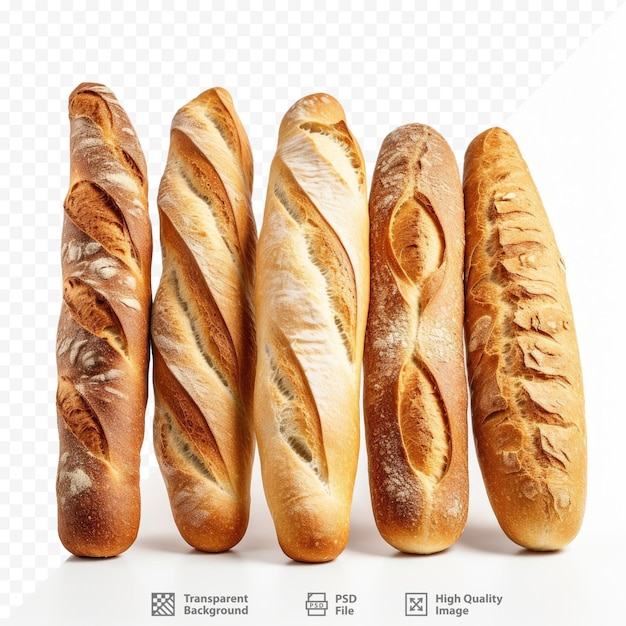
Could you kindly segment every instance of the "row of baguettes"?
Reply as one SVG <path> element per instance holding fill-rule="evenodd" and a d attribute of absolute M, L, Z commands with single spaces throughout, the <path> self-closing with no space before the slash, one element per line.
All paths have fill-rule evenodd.
<path fill-rule="evenodd" d="M 210 89 L 179 110 L 173 120 L 168 158 L 158 195 L 163 272 L 151 309 L 151 241 L 145 161 L 131 123 L 108 88 L 86 82 L 70 95 L 71 171 L 62 240 L 63 300 L 57 340 L 60 455 L 57 485 L 60 537 L 70 552 L 86 556 L 111 556 L 126 550 L 136 537 L 139 520 L 139 460 L 147 395 L 149 333 L 152 340 L 155 402 L 154 445 L 179 532 L 190 545 L 209 553 L 234 547 L 247 529 L 255 435 L 265 491 L 282 551 L 296 561 L 326 561 L 335 558 L 347 544 L 358 453 L 361 380 L 373 512 L 381 535 L 399 551 L 433 553 L 454 544 L 465 527 L 468 502 L 467 441 L 467 390 L 463 345 L 464 325 L 474 436 L 487 491 L 502 528 L 518 544 L 534 550 L 556 550 L 571 541 L 581 524 L 585 498 L 585 430 L 580 366 L 563 267 L 541 201 L 516 144 L 506 132 L 495 128 L 477 137 L 467 149 L 463 189 L 454 157 L 444 139 L 428 126 L 413 124 L 397 128 L 383 142 L 375 169 L 368 203 L 364 159 L 337 100 L 320 93 L 299 100 L 284 116 L 269 177 L 264 218 L 258 241 L 251 205 L 253 171 L 250 144 L 227 91 Z"/>

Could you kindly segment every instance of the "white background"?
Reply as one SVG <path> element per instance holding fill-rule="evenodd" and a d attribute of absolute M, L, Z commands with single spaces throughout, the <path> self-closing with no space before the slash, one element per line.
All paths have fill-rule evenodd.
<path fill-rule="evenodd" d="M 619 3 L 553 3 L 549 10 L 537 3 L 523 3 L 524 11 L 503 10 L 501 3 L 391 3 L 391 8 L 343 11 L 321 2 L 306 11 L 290 9 L 288 3 L 197 3 L 180 0 L 135 10 L 131 3 L 100 2 L 97 9 L 79 3 L 49 2 L 46 11 L 36 11 L 34 2 L 12 2 L 0 12 L 0 85 L 3 89 L 0 164 L 0 382 L 2 417 L 0 436 L 0 617 L 12 624 L 149 624 L 151 592 L 176 592 L 179 614 L 164 623 L 193 623 L 210 618 L 182 616 L 183 594 L 248 594 L 250 615 L 212 620 L 224 624 L 368 623 L 567 624 L 617 623 L 621 610 L 626 514 L 623 459 L 626 416 L 621 392 L 626 382 L 623 296 L 626 207 L 622 186 L 626 171 L 626 80 L 622 65 L 626 55 L 626 9 Z M 149 164 L 151 212 L 158 245 L 156 191 L 167 153 L 170 120 L 178 108 L 205 89 L 218 84 L 229 90 L 250 136 L 255 158 L 254 212 L 260 225 L 267 176 L 281 116 L 296 99 L 315 91 L 329 91 L 343 103 L 351 129 L 363 147 L 370 178 L 382 138 L 401 123 L 424 122 L 436 127 L 450 142 L 461 166 L 465 147 L 477 132 L 501 124 L 516 137 L 541 193 L 566 264 L 584 371 L 589 441 L 589 498 L 583 530 L 573 543 L 561 553 L 540 555 L 524 552 L 503 536 L 487 503 L 471 448 L 471 504 L 467 528 L 459 543 L 443 553 L 423 558 L 396 554 L 378 535 L 372 519 L 363 453 L 354 498 L 352 538 L 347 549 L 333 564 L 303 565 L 288 562 L 278 547 L 255 467 L 250 528 L 242 543 L 226 555 L 194 553 L 179 537 L 174 526 L 149 437 L 152 405 L 148 403 L 146 437 L 142 459 L 143 517 L 138 542 L 121 557 L 105 561 L 75 559 L 63 550 L 56 536 L 54 480 L 57 459 L 54 342 L 60 299 L 59 246 L 63 200 L 68 178 L 67 96 L 83 79 L 103 82 L 113 89 L 137 129 Z M 473 605 L 466 618 L 433 617 L 435 594 L 502 595 L 501 605 Z M 307 592 L 326 592 L 333 613 L 335 594 L 356 594 L 355 616 L 311 618 L 304 609 Z M 411 591 L 429 593 L 430 617 L 404 617 L 404 596 Z M 160 276 L 159 245 L 155 246 L 154 285 Z"/>

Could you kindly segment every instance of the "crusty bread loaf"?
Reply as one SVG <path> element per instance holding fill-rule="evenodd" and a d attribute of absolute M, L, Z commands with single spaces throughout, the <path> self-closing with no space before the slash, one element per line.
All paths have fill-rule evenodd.
<path fill-rule="evenodd" d="M 466 339 L 473 425 L 478 457 L 490 500 L 503 531 L 516 543 L 533 550 L 558 550 L 573 539 L 582 523 L 586 491 L 586 435 L 581 368 L 564 267 L 545 210 L 527 167 L 513 138 L 505 131 L 495 127 L 479 135 L 470 143 L 465 156 L 464 185 L 466 216 Z"/>
<path fill-rule="evenodd" d="M 70 137 L 70 186 L 64 205 L 65 212 L 62 239 L 63 302 L 58 326 L 57 347 L 58 387 L 56 399 L 60 445 L 57 487 L 59 536 L 66 548 L 76 555 L 102 557 L 117 555 L 127 549 L 136 538 L 140 515 L 139 470 L 147 395 L 148 339 L 151 291 L 150 282 L 152 243 L 147 203 L 147 178 L 145 160 L 132 125 L 112 92 L 102 84 L 82 83 L 69 97 Z"/>
<path fill-rule="evenodd" d="M 282 550 L 292 559 L 311 562 L 332 560 L 344 549 L 349 535 L 349 520 L 359 447 L 359 404 L 363 341 L 367 313 L 369 285 L 368 222 L 364 161 L 359 146 L 348 129 L 342 107 L 335 99 L 323 93 L 304 97 L 290 108 L 280 126 L 277 151 L 271 167 L 263 223 L 259 240 L 255 296 L 258 354 L 254 406 L 255 423 L 264 488 Z"/>
<path fill-rule="evenodd" d="M 459 537 L 466 523 L 468 500 L 467 437 L 467 395 L 463 349 L 463 312 L 464 212 L 460 176 L 453 152 L 441 135 L 428 126 L 410 123 L 391 132 L 382 143 L 373 177 L 369 203 L 370 223 L 371 292 L 364 356 L 364 410 L 370 489 L 375 520 L 382 537 L 400 551 L 425 554 L 441 551 L 453 544 Z"/>
<path fill-rule="evenodd" d="M 253 164 L 249 141 L 227 90 L 218 88 L 207 90 L 179 110 L 172 121 L 169 155 L 158 193 L 163 271 L 153 306 L 152 327 L 155 402 L 154 445 L 177 526 L 184 539 L 196 549 L 211 552 L 228 550 L 240 541 L 248 525 L 254 441 L 251 407 L 256 355 L 252 291 L 257 234 L 251 207 Z"/>

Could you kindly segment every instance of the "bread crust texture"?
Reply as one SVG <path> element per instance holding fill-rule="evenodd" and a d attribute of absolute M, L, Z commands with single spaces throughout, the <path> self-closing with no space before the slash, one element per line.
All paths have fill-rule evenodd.
<path fill-rule="evenodd" d="M 110 89 L 98 83 L 81 83 L 69 96 L 70 139 L 70 182 L 64 205 L 61 256 L 63 298 L 58 326 L 56 350 L 58 381 L 56 401 L 60 447 L 57 477 L 58 527 L 61 543 L 76 556 L 113 557 L 127 549 L 136 539 L 140 516 L 139 471 L 147 397 L 149 350 L 148 334 L 151 298 L 151 272 L 152 238 L 148 207 L 146 163 L 136 133 L 127 115 Z"/>
<path fill-rule="evenodd" d="M 526 548 L 538 551 L 560 550 L 576 536 L 582 523 L 586 496 L 586 433 L 582 371 L 564 265 L 546 212 L 528 168 L 512 135 L 495 127 L 480 134 L 470 144 L 465 154 L 464 185 L 466 216 L 466 340 L 474 438 L 487 493 L 501 527 L 513 541 Z"/>
<path fill-rule="evenodd" d="M 233 548 L 245 534 L 249 520 L 251 471 L 254 455 L 254 438 L 251 409 L 256 353 L 252 294 L 257 236 L 252 209 L 253 162 L 249 141 L 229 93 L 220 87 L 206 90 L 180 109 L 172 120 L 170 150 L 158 194 L 163 270 L 153 307 L 151 330 L 154 358 L 155 415 L 153 433 L 155 451 L 168 493 L 175 522 L 184 540 L 200 551 L 219 552 Z"/>
<path fill-rule="evenodd" d="M 258 354 L 254 402 L 254 415 L 264 489 L 282 551 L 293 560 L 312 562 L 332 560 L 342 552 L 348 540 L 352 498 L 359 448 L 360 424 L 360 386 L 363 345 L 369 294 L 369 233 L 364 160 L 359 145 L 348 128 L 342 106 L 329 94 L 314 94 L 297 101 L 286 114 L 280 126 L 277 151 L 271 167 L 257 257 L 257 280 L 255 294 Z"/>
<path fill-rule="evenodd" d="M 453 152 L 443 137 L 435 130 L 423 124 L 409 124 L 395 129 L 382 143 L 373 176 L 369 203 L 370 217 L 371 295 L 364 356 L 364 412 L 371 499 L 376 524 L 383 538 L 397 549 L 409 553 L 428 554 L 446 549 L 457 541 L 465 526 L 468 506 L 467 428 L 467 394 L 463 346 L 463 318 L 464 212 L 460 176 Z"/>

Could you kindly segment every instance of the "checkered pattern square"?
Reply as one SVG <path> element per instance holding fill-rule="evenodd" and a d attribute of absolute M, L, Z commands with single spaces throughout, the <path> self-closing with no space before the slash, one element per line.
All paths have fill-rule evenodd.
<path fill-rule="evenodd" d="M 152 601 L 151 616 L 175 616 L 175 593 L 167 593 L 152 593 Z"/>
<path fill-rule="evenodd" d="M 54 486 L 57 459 L 55 337 L 60 300 L 60 241 L 63 201 L 68 185 L 68 139 L 67 96 L 83 80 L 100 81 L 112 87 L 134 124 L 146 155 L 149 171 L 151 212 L 155 226 L 154 281 L 160 276 L 156 194 L 167 155 L 170 122 L 177 109 L 204 89 L 220 84 L 230 91 L 251 140 L 255 161 L 254 208 L 260 225 L 267 179 L 281 117 L 294 100 L 314 91 L 328 91 L 343 103 L 350 126 L 361 144 L 370 174 L 384 136 L 400 124 L 418 121 L 433 125 L 448 139 L 460 161 L 468 140 L 486 127 L 502 123 L 624 3 L 618 0 L 600 3 L 588 1 L 543 3 L 533 0 L 511 9 L 507 3 L 473 0 L 466 2 L 393 0 L 389 3 L 353 2 L 348 7 L 324 0 L 301 9 L 283 0 L 273 3 L 234 0 L 206 3 L 196 0 L 148 2 L 113 0 L 101 5 L 85 2 L 7 0 L 0 9 L 0 115 L 0 224 L 0 412 L 0 564 L 0 617 L 7 617 L 13 607 L 67 555 L 57 541 Z M 148 405 L 142 475 L 156 469 L 150 441 L 152 403 Z"/>

